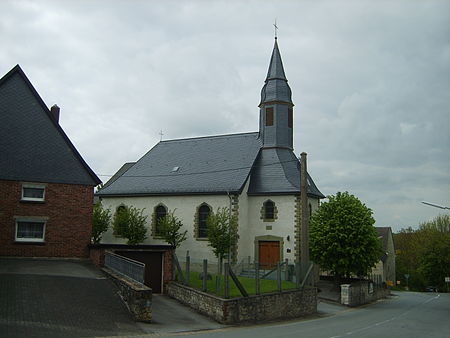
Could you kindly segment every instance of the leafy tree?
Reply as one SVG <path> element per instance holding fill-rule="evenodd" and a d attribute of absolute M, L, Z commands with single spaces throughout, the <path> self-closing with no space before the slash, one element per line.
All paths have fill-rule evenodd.
<path fill-rule="evenodd" d="M 220 208 L 220 206 L 215 214 L 211 213 L 210 214 L 207 220 L 209 246 L 211 246 L 214 254 L 219 260 L 219 265 L 221 268 L 223 259 L 228 257 L 230 251 L 236 244 L 238 236 L 236 231 L 237 225 L 237 220 L 235 216 L 231 216 L 228 207 Z"/>
<path fill-rule="evenodd" d="M 127 240 L 127 244 L 132 244 L 132 245 L 141 243 L 147 238 L 146 234 L 147 230 L 146 225 L 145 227 L 147 216 L 143 216 L 144 209 L 140 209 L 133 207 L 128 207 L 120 206 L 114 215 L 113 222 L 113 227 L 114 233 L 117 237 L 126 238 Z"/>
<path fill-rule="evenodd" d="M 414 230 L 410 227 L 406 229 L 401 229 L 399 233 L 394 234 L 394 238 L 396 250 L 396 263 L 397 279 L 401 281 L 402 285 L 406 285 L 406 281 L 405 274 L 410 275 L 408 283 L 411 290 L 422 291 L 428 285 L 437 286 L 440 290 L 444 290 L 444 277 L 450 276 L 450 234 L 449 230 L 450 222 L 450 215 L 439 215 L 430 221 L 419 224 L 419 229 Z"/>
<path fill-rule="evenodd" d="M 171 245 L 177 248 L 186 240 L 187 230 L 181 233 L 181 228 L 184 226 L 177 216 L 174 215 L 175 210 L 171 212 L 169 211 L 167 215 L 159 220 L 159 224 L 161 232 L 161 235 L 166 242 Z"/>
<path fill-rule="evenodd" d="M 99 243 L 102 237 L 102 234 L 108 230 L 109 225 L 111 221 L 111 211 L 108 209 L 104 209 L 100 201 L 94 205 L 93 212 L 93 220 L 92 233 L 91 237 L 93 243 Z"/>
<path fill-rule="evenodd" d="M 339 192 L 334 196 L 328 196 L 328 202 L 323 203 L 313 215 L 310 222 L 310 251 L 312 259 L 324 269 L 331 271 L 339 280 L 342 276 L 348 278 L 352 275 L 366 276 L 380 259 L 382 252 L 382 244 L 374 227 L 375 220 L 373 219 L 371 209 L 366 206 L 356 197 L 346 192 Z"/>
<path fill-rule="evenodd" d="M 446 233 L 442 233 L 436 230 L 431 230 L 432 233 L 428 234 L 428 240 L 424 247 L 420 262 L 419 272 L 423 274 L 426 279 L 428 285 L 437 286 L 439 290 L 444 290 L 445 278 L 446 277 L 450 276 L 450 234 Z"/>

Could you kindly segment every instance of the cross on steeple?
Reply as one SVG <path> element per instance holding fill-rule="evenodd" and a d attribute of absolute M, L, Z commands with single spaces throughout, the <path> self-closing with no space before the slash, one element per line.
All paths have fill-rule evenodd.
<path fill-rule="evenodd" d="M 274 23 L 274 25 L 273 23 L 274 29 L 275 39 L 277 39 L 277 33 L 278 27 L 276 22 L 276 18 Z"/>
<path fill-rule="evenodd" d="M 161 129 L 159 133 L 160 137 L 160 141 L 162 141 L 162 138 L 164 134 L 163 133 Z"/>

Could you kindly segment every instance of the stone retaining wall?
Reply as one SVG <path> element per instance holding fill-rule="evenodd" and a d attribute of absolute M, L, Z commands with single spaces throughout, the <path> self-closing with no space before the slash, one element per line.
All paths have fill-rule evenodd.
<path fill-rule="evenodd" d="M 390 294 L 390 290 L 386 288 L 378 288 L 374 287 L 374 284 L 367 281 L 361 281 L 348 284 L 341 284 L 341 304 L 349 306 L 357 306 L 369 303 L 377 300 L 382 298 L 386 298 Z"/>
<path fill-rule="evenodd" d="M 101 269 L 107 274 L 119 289 L 120 295 L 129 308 L 136 321 L 151 322 L 152 318 L 152 289 L 138 282 L 134 281 L 107 268 Z"/>
<path fill-rule="evenodd" d="M 218 322 L 225 324 L 233 324 L 251 322 L 260 322 L 266 320 L 296 318 L 312 314 L 317 312 L 317 288 L 306 288 L 303 290 L 296 290 L 284 291 L 281 293 L 272 293 L 239 298 L 227 299 L 220 298 L 180 284 L 173 282 L 168 285 L 168 295 L 187 305 L 201 313 L 210 317 Z"/>

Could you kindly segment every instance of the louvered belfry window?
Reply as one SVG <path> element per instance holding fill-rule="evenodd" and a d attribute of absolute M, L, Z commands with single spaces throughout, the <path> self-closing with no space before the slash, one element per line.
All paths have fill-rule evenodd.
<path fill-rule="evenodd" d="M 266 126 L 273 126 L 274 114 L 274 109 L 273 107 L 269 107 L 267 108 L 266 109 Z"/>

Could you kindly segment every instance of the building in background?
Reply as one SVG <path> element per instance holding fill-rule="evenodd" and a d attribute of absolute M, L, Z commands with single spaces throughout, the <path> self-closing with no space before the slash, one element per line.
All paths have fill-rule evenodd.
<path fill-rule="evenodd" d="M 49 110 L 18 64 L 0 80 L 0 256 L 72 257 L 87 257 L 92 225 L 93 190 L 101 181 L 89 167 L 75 148 L 59 124 L 59 108 L 55 105 Z"/>

